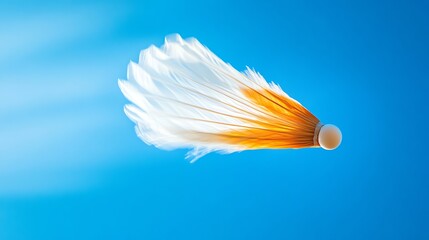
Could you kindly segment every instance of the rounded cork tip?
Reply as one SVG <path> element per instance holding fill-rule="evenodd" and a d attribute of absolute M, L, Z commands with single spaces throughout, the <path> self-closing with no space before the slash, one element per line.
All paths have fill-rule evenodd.
<path fill-rule="evenodd" d="M 342 134 L 339 128 L 334 125 L 330 124 L 326 124 L 321 127 L 319 132 L 318 139 L 319 144 L 323 149 L 328 150 L 332 150 L 337 148 L 340 144 L 342 140 Z"/>

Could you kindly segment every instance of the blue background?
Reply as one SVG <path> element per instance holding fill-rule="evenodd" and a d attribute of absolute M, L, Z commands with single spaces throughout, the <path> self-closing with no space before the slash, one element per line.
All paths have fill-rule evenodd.
<path fill-rule="evenodd" d="M 0 2 L 0 239 L 317 239 L 429 239 L 428 111 L 429 51 L 429 5 L 427 1 L 229 1 L 223 0 L 195 1 L 5 1 Z M 211 154 L 192 164 L 183 159 L 187 150 L 163 151 L 146 145 L 135 136 L 132 123 L 123 114 L 123 105 L 127 102 L 117 87 L 117 78 L 125 78 L 128 61 L 138 59 L 139 51 L 153 44 L 161 46 L 164 36 L 176 32 L 185 37 L 195 37 L 226 61 L 241 70 L 247 65 L 261 72 L 267 80 L 279 83 L 285 91 L 298 100 L 324 122 L 337 124 L 343 131 L 343 143 L 336 151 L 326 151 L 319 149 L 250 151 L 228 155 Z"/>

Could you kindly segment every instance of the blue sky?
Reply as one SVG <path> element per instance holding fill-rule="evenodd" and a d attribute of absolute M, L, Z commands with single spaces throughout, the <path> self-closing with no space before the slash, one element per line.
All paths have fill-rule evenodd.
<path fill-rule="evenodd" d="M 341 239 L 427 239 L 429 222 L 429 183 L 426 147 L 427 143 L 429 58 L 429 4 L 423 1 L 164 1 L 18 1 L 0 1 L 0 239 Z M 163 151 L 146 145 L 135 136 L 132 123 L 124 116 L 122 107 L 127 102 L 117 87 L 117 78 L 126 78 L 126 67 L 130 60 L 136 61 L 140 50 L 152 44 L 161 45 L 165 35 L 178 32 L 184 37 L 195 37 L 226 61 L 242 71 L 247 66 L 255 68 L 268 80 L 279 83 L 286 92 L 299 101 L 323 121 L 338 125 L 343 131 L 343 144 L 335 152 L 318 149 L 250 151 L 228 155 L 210 154 L 192 165 L 183 158 L 187 150 Z"/>

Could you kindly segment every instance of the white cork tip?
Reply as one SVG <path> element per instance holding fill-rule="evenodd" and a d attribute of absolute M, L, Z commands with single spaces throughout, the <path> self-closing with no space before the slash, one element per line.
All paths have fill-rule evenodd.
<path fill-rule="evenodd" d="M 334 125 L 330 124 L 327 124 L 322 126 L 319 132 L 318 139 L 319 144 L 323 149 L 328 150 L 333 150 L 337 148 L 340 144 L 342 140 L 342 134 L 339 128 Z"/>

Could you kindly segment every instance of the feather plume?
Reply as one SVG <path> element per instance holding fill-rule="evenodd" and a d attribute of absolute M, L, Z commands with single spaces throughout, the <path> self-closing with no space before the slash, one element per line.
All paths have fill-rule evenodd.
<path fill-rule="evenodd" d="M 245 72 L 240 72 L 219 58 L 194 38 L 182 39 L 178 34 L 165 38 L 165 44 L 160 48 L 152 46 L 141 52 L 138 63 L 131 62 L 128 66 L 127 80 L 119 80 L 119 86 L 124 95 L 132 104 L 125 105 L 125 113 L 136 125 L 137 135 L 146 143 L 162 149 L 192 148 L 187 157 L 193 161 L 210 152 L 217 151 L 228 153 L 245 150 L 268 148 L 301 148 L 319 146 L 316 137 L 320 125 L 319 120 L 298 102 L 290 97 L 275 84 L 267 82 L 260 74 L 249 68 Z"/>

